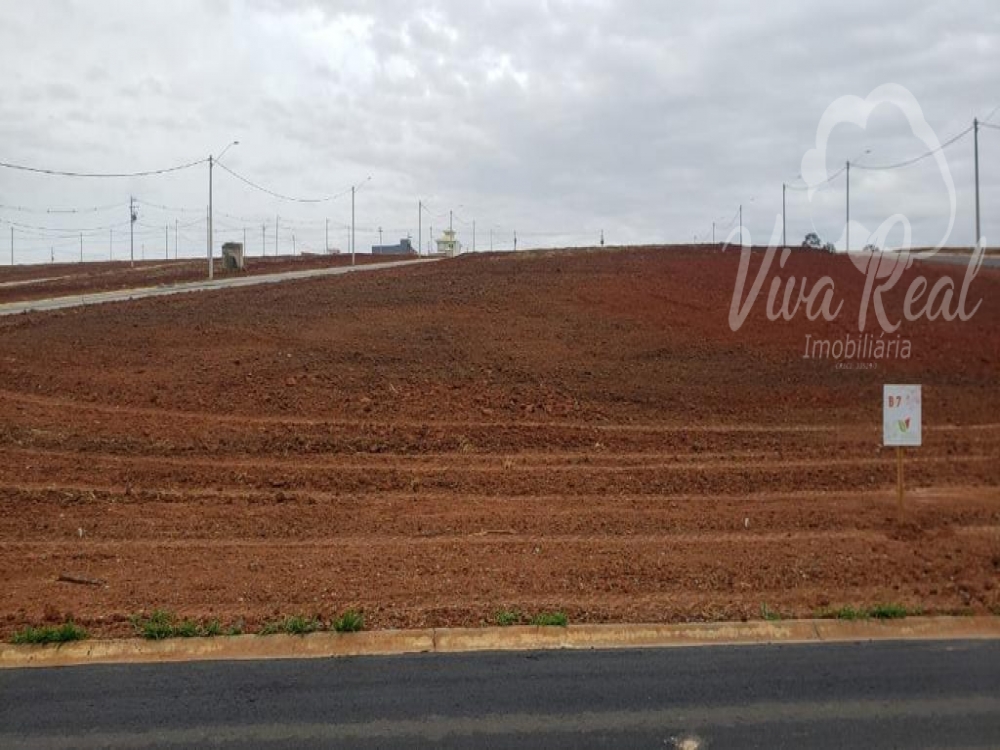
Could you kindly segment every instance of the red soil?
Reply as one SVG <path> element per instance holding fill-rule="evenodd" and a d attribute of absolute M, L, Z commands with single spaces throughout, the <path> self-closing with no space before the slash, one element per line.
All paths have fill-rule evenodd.
<path fill-rule="evenodd" d="M 566 611 L 573 621 L 657 621 L 757 617 L 763 605 L 786 616 L 808 615 L 823 607 L 894 602 L 932 612 L 998 610 L 1000 570 L 1000 274 L 984 270 L 971 286 L 969 305 L 984 300 L 972 321 L 904 323 L 899 333 L 913 344 L 909 361 L 879 361 L 877 370 L 839 371 L 830 360 L 803 360 L 805 338 L 855 336 L 864 278 L 845 258 L 794 253 L 782 274 L 832 278 L 845 307 L 836 323 L 766 320 L 767 285 L 742 330 L 733 334 L 727 320 L 740 256 L 671 248 L 480 256 L 397 270 L 0 319 L 0 636 L 28 623 L 71 615 L 99 634 L 126 634 L 128 614 L 155 608 L 253 626 L 281 614 L 331 615 L 349 607 L 362 608 L 371 626 L 476 625 L 502 607 Z M 881 448 L 881 386 L 895 381 L 924 384 L 925 447 L 907 454 L 907 510 L 896 512 L 894 454 Z M 934 265 L 906 273 L 953 277 L 959 289 L 965 269 Z M 103 579 L 101 588 L 59 583 L 59 575 Z M 899 318 L 903 292 L 885 296 L 890 313 Z"/>

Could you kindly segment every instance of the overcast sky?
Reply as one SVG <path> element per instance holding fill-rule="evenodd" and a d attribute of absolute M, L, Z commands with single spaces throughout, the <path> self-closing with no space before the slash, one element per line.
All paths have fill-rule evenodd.
<path fill-rule="evenodd" d="M 781 208 L 781 182 L 794 183 L 826 107 L 843 95 L 867 96 L 880 84 L 897 83 L 912 91 L 941 142 L 969 127 L 974 116 L 1000 118 L 1000 2 L 990 1 L 869 0 L 669 3 L 662 0 L 508 1 L 173 0 L 169 2 L 42 0 L 0 0 L 0 161 L 71 171 L 129 171 L 159 168 L 206 157 L 238 139 L 223 161 L 232 169 L 275 191 L 301 197 L 333 196 L 372 175 L 357 200 L 358 251 L 376 242 L 380 225 L 388 242 L 418 231 L 417 200 L 427 201 L 423 232 L 439 234 L 453 208 L 462 241 L 471 246 L 471 220 L 477 220 L 479 249 L 488 249 L 491 226 L 496 248 L 509 248 L 515 228 L 522 246 L 596 244 L 603 229 L 609 243 L 688 242 L 730 222 L 741 202 L 754 242 L 766 244 Z M 86 229 L 86 257 L 106 258 L 113 225 L 115 257 L 127 257 L 128 195 L 172 210 L 141 205 L 137 243 L 149 257 L 163 257 L 165 225 L 181 224 L 181 255 L 204 253 L 208 170 L 203 166 L 176 175 L 128 180 L 72 180 L 0 170 L 0 205 L 31 209 L 0 208 L 0 262 L 9 263 L 9 222 L 15 221 L 17 260 L 74 259 L 79 241 L 41 228 Z M 281 252 L 290 251 L 293 231 L 298 249 L 322 250 L 325 218 L 331 220 L 331 245 L 346 248 L 350 196 L 321 204 L 295 204 L 261 194 L 215 170 L 216 244 L 249 231 L 249 253 L 259 253 L 264 223 L 271 253 L 278 214 Z M 852 216 L 875 228 L 889 213 L 905 213 L 913 224 L 915 244 L 938 242 L 948 219 L 947 191 L 933 158 L 894 172 L 851 172 Z M 829 144 L 829 171 L 869 149 L 868 163 L 886 164 L 925 152 L 901 112 L 887 105 L 875 110 L 865 130 L 849 124 L 836 128 Z M 843 232 L 844 180 L 841 176 L 809 201 L 804 193 L 788 193 L 789 240 L 796 241 L 813 228 L 834 241 Z M 980 138 L 984 234 L 1000 244 L 1000 130 L 985 129 Z M 973 242 L 973 147 L 971 135 L 945 151 L 959 194 L 954 244 Z M 73 215 L 43 213 L 48 209 L 110 207 L 114 209 Z"/>

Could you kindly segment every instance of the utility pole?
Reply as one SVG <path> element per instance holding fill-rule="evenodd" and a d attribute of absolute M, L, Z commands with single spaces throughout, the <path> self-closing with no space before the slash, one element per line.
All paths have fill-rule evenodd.
<path fill-rule="evenodd" d="M 209 191 L 208 224 L 207 256 L 208 268 L 208 279 L 212 281 L 214 272 L 213 263 L 213 191 L 212 187 L 213 179 L 214 157 L 210 155 L 209 160 Z"/>
<path fill-rule="evenodd" d="M 212 281 L 213 275 L 213 246 L 214 242 L 213 211 L 213 172 L 215 160 L 215 156 L 209 155 L 209 203 L 208 226 L 208 246 L 207 250 L 208 268 L 208 279 Z M 232 146 L 239 145 L 239 141 L 232 141 L 218 156 L 219 161 Z"/>
<path fill-rule="evenodd" d="M 786 184 L 782 183 L 782 214 L 783 236 L 783 247 L 788 247 L 787 238 L 786 211 Z"/>
<path fill-rule="evenodd" d="M 382 247 L 384 243 L 383 242 L 383 231 L 381 225 L 378 229 L 379 235 L 379 246 Z"/>
<path fill-rule="evenodd" d="M 849 159 L 846 163 L 846 252 L 850 254 L 850 162 Z"/>
<path fill-rule="evenodd" d="M 979 155 L 979 149 L 978 145 L 979 139 L 979 123 L 978 118 L 974 118 L 974 146 L 975 168 L 975 211 L 976 231 L 975 235 L 976 247 L 978 248 L 982 240 L 981 230 L 980 203 Z"/>
<path fill-rule="evenodd" d="M 517 234 L 515 229 L 514 234 L 514 252 L 518 251 L 517 250 Z"/>
<path fill-rule="evenodd" d="M 130 267 L 134 267 L 134 225 L 137 218 L 134 206 L 134 197 L 130 197 Z"/>
<path fill-rule="evenodd" d="M 422 214 L 423 208 L 422 201 L 418 201 L 418 243 L 417 248 L 418 252 L 418 256 L 423 254 L 422 245 Z"/>
<path fill-rule="evenodd" d="M 449 231 L 453 231 L 453 210 L 449 210 Z"/>

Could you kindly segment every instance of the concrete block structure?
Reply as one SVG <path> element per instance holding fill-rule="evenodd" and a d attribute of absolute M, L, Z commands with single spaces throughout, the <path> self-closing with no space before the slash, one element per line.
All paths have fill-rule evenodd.
<path fill-rule="evenodd" d="M 223 261 L 225 270 L 236 270 L 240 271 L 245 270 L 244 251 L 242 243 L 225 243 L 222 248 Z"/>

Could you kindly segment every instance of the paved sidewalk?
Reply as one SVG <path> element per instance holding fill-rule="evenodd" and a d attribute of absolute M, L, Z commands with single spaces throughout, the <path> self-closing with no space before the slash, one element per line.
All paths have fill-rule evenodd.
<path fill-rule="evenodd" d="M 211 281 L 189 282 L 160 286 L 98 292 L 0 304 L 0 316 L 4 316 L 36 311 L 47 311 L 137 299 L 141 299 L 195 292 L 211 291 L 298 280 L 341 275 L 358 272 L 369 272 L 433 262 L 438 259 L 422 259 L 331 268 L 304 270 L 262 275 L 220 279 Z"/>

